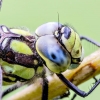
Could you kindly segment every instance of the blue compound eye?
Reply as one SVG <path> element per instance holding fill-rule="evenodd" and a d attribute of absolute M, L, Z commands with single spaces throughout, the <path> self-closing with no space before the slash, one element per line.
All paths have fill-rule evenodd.
<path fill-rule="evenodd" d="M 36 43 L 36 49 L 38 53 L 45 61 L 47 66 L 52 72 L 59 73 L 63 72 L 69 67 L 70 67 L 71 62 L 71 58 L 68 52 L 65 50 L 54 36 L 55 35 L 45 35 L 47 36 L 43 36 L 38 39 Z"/>

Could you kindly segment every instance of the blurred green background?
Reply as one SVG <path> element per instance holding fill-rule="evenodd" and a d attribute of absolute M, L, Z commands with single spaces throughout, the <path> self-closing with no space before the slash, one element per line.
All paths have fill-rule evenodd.
<path fill-rule="evenodd" d="M 100 5 L 100 1 L 98 0 L 59 0 L 3 0 L 2 9 L 1 7 L 0 16 L 0 23 L 9 27 L 16 27 L 23 26 L 29 28 L 30 32 L 34 33 L 34 30 L 40 25 L 47 22 L 54 21 L 58 21 L 58 18 L 57 11 L 59 14 L 60 23 L 65 24 L 67 24 L 66 23 L 74 28 L 80 35 L 84 35 L 89 37 L 99 42 L 100 42 Z M 92 94 L 85 98 L 82 98 L 78 96 L 77 97 L 75 100 L 95 100 L 93 99 L 99 100 L 100 86 L 92 93 Z M 92 80 L 80 86 L 81 89 L 83 90 L 88 91 L 91 86 L 91 85 L 93 82 Z M 85 46 L 85 54 L 87 54 L 93 52 L 93 46 L 91 50 L 89 47 L 90 46 Z M 70 100 L 68 97 L 66 100 Z M 84 46 L 86 44 L 85 42 Z M 5 100 L 7 100 L 6 98 Z"/>

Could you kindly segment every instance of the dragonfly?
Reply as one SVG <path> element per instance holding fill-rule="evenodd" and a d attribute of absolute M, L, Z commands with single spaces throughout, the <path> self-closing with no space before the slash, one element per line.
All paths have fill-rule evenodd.
<path fill-rule="evenodd" d="M 38 27 L 35 31 L 35 36 L 34 36 L 29 33 L 22 30 L 16 29 L 10 29 L 3 25 L 0 26 L 0 31 L 1 37 L 0 42 L 1 46 L 0 48 L 1 66 L 3 78 L 3 83 L 6 84 L 10 84 L 14 83 L 18 81 L 27 83 L 36 78 L 36 76 L 42 77 L 43 81 L 42 90 L 42 100 L 48 100 L 48 80 L 47 80 L 45 75 L 46 71 L 45 68 L 48 68 L 51 72 L 56 74 L 59 79 L 67 86 L 77 94 L 81 96 L 81 97 L 85 97 L 87 96 L 99 85 L 100 81 L 99 79 L 90 90 L 86 94 L 85 92 L 81 90 L 67 79 L 63 76 L 62 72 L 66 71 L 70 66 L 72 64 L 78 64 L 82 61 L 83 57 L 83 48 L 81 42 L 80 36 L 70 27 L 65 25 L 63 25 L 57 22 L 49 22 L 47 23 L 42 25 Z"/>

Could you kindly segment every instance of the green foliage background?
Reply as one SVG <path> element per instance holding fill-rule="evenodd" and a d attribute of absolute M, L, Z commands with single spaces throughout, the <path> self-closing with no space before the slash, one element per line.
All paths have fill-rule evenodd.
<path fill-rule="evenodd" d="M 80 35 L 84 35 L 89 37 L 99 42 L 100 42 L 100 1 L 98 0 L 3 0 L 2 9 L 1 7 L 0 16 L 0 23 L 9 27 L 15 27 L 24 26 L 28 28 L 29 28 L 30 32 L 34 33 L 34 30 L 40 25 L 47 22 L 54 21 L 58 21 L 58 17 L 57 12 L 59 13 L 60 19 L 60 23 L 66 24 L 66 23 L 74 28 Z M 93 99 L 99 100 L 100 86 L 92 93 L 92 94 L 85 98 L 85 99 L 86 100 L 95 100 Z M 90 84 L 94 83 L 90 81 L 86 83 L 80 86 L 80 88 L 84 91 L 86 87 L 87 92 L 89 90 L 88 86 L 91 87 Z M 85 52 L 91 52 L 93 48 L 91 50 L 88 45 L 85 48 Z M 82 98 L 78 96 L 75 100 L 83 100 L 84 98 Z M 69 100 L 68 97 L 67 100 Z"/>

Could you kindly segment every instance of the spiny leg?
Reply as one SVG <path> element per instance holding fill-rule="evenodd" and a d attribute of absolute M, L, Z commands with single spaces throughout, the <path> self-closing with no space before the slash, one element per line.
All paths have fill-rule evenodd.
<path fill-rule="evenodd" d="M 42 100 L 48 100 L 48 82 L 46 78 L 43 78 L 42 93 Z M 25 84 L 27 84 L 27 82 L 23 83 L 18 85 L 17 83 L 14 85 L 10 87 L 2 93 L 2 97 L 11 92 L 24 85 Z"/>
<path fill-rule="evenodd" d="M 97 42 L 85 36 L 80 36 L 81 41 L 82 40 L 85 40 L 97 46 L 98 47 L 100 47 L 100 43 Z"/>
<path fill-rule="evenodd" d="M 17 83 L 7 89 L 2 93 L 2 97 L 3 97 L 9 93 L 24 85 L 28 83 L 29 82 L 19 82 L 21 83 Z M 46 78 L 43 78 L 43 84 L 42 88 L 43 86 L 42 91 L 43 91 L 42 94 L 42 100 L 48 100 L 48 82 Z"/>
<path fill-rule="evenodd" d="M 71 100 L 75 100 L 75 99 L 77 95 L 77 94 L 74 93 L 74 94 L 71 99 Z M 95 80 L 95 83 L 99 80 L 95 79 L 97 78 L 95 77 L 92 78 Z"/>
<path fill-rule="evenodd" d="M 13 91 L 26 84 L 26 82 L 21 83 L 23 82 L 18 82 L 20 83 L 16 83 L 4 91 L 3 90 L 2 97 L 3 97 L 9 93 Z"/>
<path fill-rule="evenodd" d="M 43 78 L 43 82 L 42 89 L 43 93 L 42 91 L 42 100 L 48 100 L 48 82 L 46 78 Z M 19 84 L 17 83 L 10 87 L 4 91 L 3 90 L 2 97 L 3 97 L 9 93 L 24 85 L 28 83 L 29 82 L 20 82 Z"/>
<path fill-rule="evenodd" d="M 81 40 L 85 40 L 93 44 L 98 47 L 100 47 L 100 43 L 97 42 L 85 36 L 80 36 L 80 37 Z M 99 80 L 95 79 L 97 78 L 95 77 L 92 78 L 95 80 L 95 83 Z"/>
<path fill-rule="evenodd" d="M 82 97 L 86 97 L 87 96 L 91 93 L 92 93 L 93 90 L 100 84 L 100 80 L 97 81 L 94 85 L 89 91 L 90 92 L 85 93 L 85 92 L 81 90 L 72 83 L 65 78 L 62 74 L 56 74 L 62 82 L 72 90 L 77 94 Z"/>
<path fill-rule="evenodd" d="M 15 78 L 15 80 L 11 80 L 9 77 L 5 78 L 7 77 L 3 77 L 3 81 L 10 83 L 15 83 L 14 85 L 13 85 L 4 91 L 3 90 L 2 97 L 13 91 L 22 86 L 26 84 L 27 84 L 28 80 L 20 77 L 16 75 L 12 74 L 5 73 L 6 75 L 12 77 L 10 78 Z M 18 82 L 16 83 L 14 82 Z"/>
<path fill-rule="evenodd" d="M 89 38 L 84 36 L 80 36 L 81 41 L 82 40 L 85 40 L 97 46 L 98 47 L 100 47 L 100 44 L 93 40 Z M 72 100 L 74 100 L 76 98 L 77 94 L 74 94 L 71 99 Z M 98 81 L 95 77 L 93 77 L 95 81 L 95 83 Z"/>

